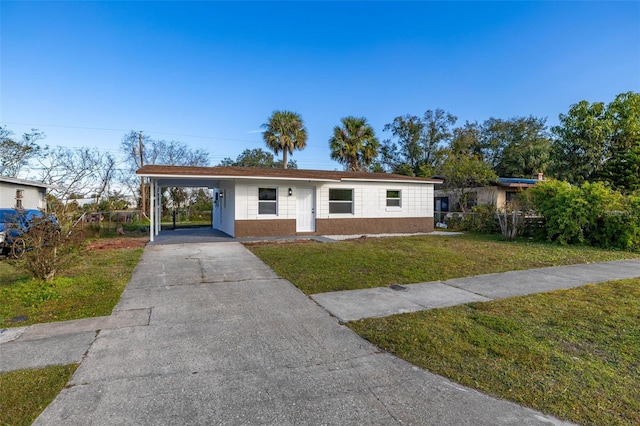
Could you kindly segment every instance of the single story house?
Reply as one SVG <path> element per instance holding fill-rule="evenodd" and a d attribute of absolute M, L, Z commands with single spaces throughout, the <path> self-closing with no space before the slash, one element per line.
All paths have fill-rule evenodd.
<path fill-rule="evenodd" d="M 160 201 L 161 188 L 174 187 L 206 187 L 212 189 L 214 202 L 212 223 L 214 228 L 234 237 L 257 237 L 272 236 L 361 234 L 431 232 L 434 228 L 434 185 L 442 180 L 380 173 L 326 171 L 291 169 L 276 169 L 237 167 L 191 167 L 156 165 L 146 165 L 137 170 L 138 175 L 148 179 L 151 193 L 151 240 L 160 231 L 161 205 Z"/>
<path fill-rule="evenodd" d="M 468 210 L 477 205 L 493 205 L 499 208 L 503 208 L 510 201 L 521 191 L 527 188 L 533 187 L 544 178 L 540 173 L 537 179 L 517 178 L 498 178 L 494 184 L 475 188 L 469 188 L 464 192 L 468 194 L 467 204 L 464 210 Z M 462 211 L 459 198 L 459 193 L 441 189 L 435 189 L 435 202 L 434 209 L 437 217 L 439 218 L 441 214 L 449 212 L 458 212 Z"/>
<path fill-rule="evenodd" d="M 6 177 L 0 176 L 0 208 L 31 209 L 37 209 L 46 210 L 46 196 L 47 190 L 51 186 L 39 182 L 35 182 L 16 178 Z"/>

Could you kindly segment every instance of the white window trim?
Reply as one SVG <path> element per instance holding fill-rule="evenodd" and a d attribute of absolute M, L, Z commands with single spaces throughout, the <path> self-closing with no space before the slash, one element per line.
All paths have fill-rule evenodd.
<path fill-rule="evenodd" d="M 388 189 L 386 190 L 385 191 L 385 205 L 386 211 L 401 211 L 403 206 L 402 197 L 402 190 L 396 189 Z M 388 192 L 391 191 L 397 191 L 399 196 L 398 198 L 389 198 L 388 196 Z M 398 200 L 399 204 L 398 206 L 389 206 L 388 204 L 389 200 Z"/>
<path fill-rule="evenodd" d="M 336 216 L 340 217 L 355 216 L 355 188 L 329 188 L 329 192 L 328 211 L 329 215 L 334 217 Z M 331 190 L 340 190 L 351 191 L 351 201 L 341 200 L 331 200 L 330 197 Z M 347 213 L 337 213 L 331 212 L 331 203 L 346 204 L 351 204 L 351 212 Z"/>
<path fill-rule="evenodd" d="M 258 187 L 258 216 L 263 217 L 273 217 L 278 216 L 279 203 L 278 202 L 278 187 L 269 187 L 265 186 L 263 187 Z M 260 189 L 271 189 L 275 190 L 275 200 L 260 200 Z M 260 213 L 260 203 L 271 203 L 275 204 L 275 213 Z"/>

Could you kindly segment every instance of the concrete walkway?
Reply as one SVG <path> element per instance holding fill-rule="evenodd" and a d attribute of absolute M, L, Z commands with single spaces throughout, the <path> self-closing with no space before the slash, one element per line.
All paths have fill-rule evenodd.
<path fill-rule="evenodd" d="M 340 320 L 344 322 L 373 317 L 383 317 L 395 314 L 411 312 L 451 306 L 473 302 L 481 302 L 580 286 L 590 283 L 596 283 L 620 279 L 640 277 L 640 259 L 544 268 L 485 275 L 442 281 L 378 288 L 316 294 L 311 296 L 315 301 Z"/>
<path fill-rule="evenodd" d="M 147 247 L 113 315 L 130 318 L 118 327 L 109 328 L 94 324 L 86 327 L 97 329 L 39 339 L 68 339 L 66 345 L 73 346 L 70 335 L 78 339 L 82 363 L 67 386 L 34 423 L 40 425 L 270 424 L 287 425 L 314 424 L 356 425 L 368 424 L 477 425 L 559 425 L 564 423 L 535 411 L 476 392 L 423 370 L 380 350 L 357 336 L 287 281 L 280 278 L 240 244 L 232 243 L 153 245 Z M 24 340 L 28 330 L 13 340 L 0 344 L 0 360 L 18 344 L 23 355 L 29 354 L 36 339 Z"/>

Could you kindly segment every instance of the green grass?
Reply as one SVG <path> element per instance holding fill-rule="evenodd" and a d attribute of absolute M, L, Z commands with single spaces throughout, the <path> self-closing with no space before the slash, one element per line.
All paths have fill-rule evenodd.
<path fill-rule="evenodd" d="M 589 247 L 569 246 L 521 241 L 515 242 L 502 241 L 497 237 L 469 235 L 433 236 L 433 235 L 392 238 L 369 238 L 330 243 L 305 242 L 287 243 L 247 244 L 248 248 L 265 262 L 281 276 L 289 280 L 307 294 L 344 290 L 379 287 L 395 284 L 405 284 L 457 278 L 482 274 L 560 265 L 605 261 L 639 257 L 638 253 L 602 250 Z"/>
<path fill-rule="evenodd" d="M 143 249 L 118 249 L 108 250 L 83 251 L 75 255 L 70 267 L 60 272 L 51 282 L 43 282 L 31 279 L 25 274 L 20 262 L 0 261 L 0 327 L 20 326 L 39 323 L 109 315 L 119 299 L 142 253 Z M 28 320 L 20 322 L 12 322 L 11 318 L 26 316 Z"/>
<path fill-rule="evenodd" d="M 412 363 L 465 385 L 571 421 L 586 425 L 640 425 L 640 279 L 632 279 L 548 293 L 401 315 L 378 319 L 369 319 L 348 323 L 349 327 L 366 339 Z"/>
<path fill-rule="evenodd" d="M 0 425 L 10 425 L 15 426 L 30 425 L 64 387 L 77 368 L 77 363 L 72 365 L 47 367 L 42 369 L 22 370 L 0 374 Z"/>

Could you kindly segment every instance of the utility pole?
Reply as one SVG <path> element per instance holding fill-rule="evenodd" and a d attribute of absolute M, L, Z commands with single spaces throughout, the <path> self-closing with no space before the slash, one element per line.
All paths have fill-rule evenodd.
<path fill-rule="evenodd" d="M 141 195 L 141 208 L 143 216 L 148 217 L 146 213 L 146 190 L 143 176 L 141 176 L 141 189 L 140 187 Z M 140 163 L 140 167 L 143 167 L 144 163 L 143 147 L 142 136 L 142 132 L 139 132 L 139 149 Z"/>

